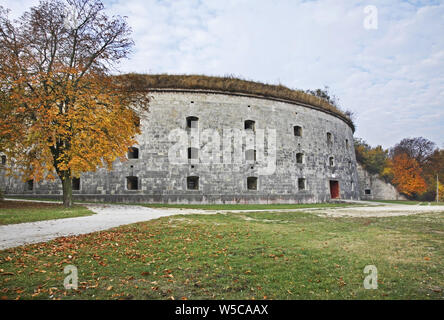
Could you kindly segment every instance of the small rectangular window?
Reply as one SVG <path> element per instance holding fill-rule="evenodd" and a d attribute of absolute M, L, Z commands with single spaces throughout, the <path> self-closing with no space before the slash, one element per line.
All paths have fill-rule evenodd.
<path fill-rule="evenodd" d="M 76 191 L 80 190 L 80 178 L 72 178 L 72 190 Z"/>
<path fill-rule="evenodd" d="M 371 195 L 371 189 L 365 189 L 365 194 L 367 195 Z"/>
<path fill-rule="evenodd" d="M 32 180 L 28 180 L 26 183 L 26 190 L 28 191 L 32 191 L 34 188 L 34 180 L 30 179 Z"/>
<path fill-rule="evenodd" d="M 1 164 L 4 165 L 6 164 L 6 161 L 7 159 L 5 155 L 2 155 L 1 158 Z"/>
<path fill-rule="evenodd" d="M 244 123 L 244 129 L 247 130 L 253 130 L 254 132 L 255 128 L 255 121 L 251 120 L 246 120 Z"/>
<path fill-rule="evenodd" d="M 248 177 L 247 180 L 247 189 L 250 190 L 257 190 L 257 177 Z"/>
<path fill-rule="evenodd" d="M 302 128 L 299 126 L 294 126 L 294 136 L 296 136 L 301 137 L 302 135 Z"/>
<path fill-rule="evenodd" d="M 198 159 L 198 149 L 196 148 L 190 148 L 192 147 L 188 148 L 188 158 L 189 160 L 194 159 Z"/>
<path fill-rule="evenodd" d="M 187 129 L 198 128 L 198 117 L 192 116 L 190 116 L 186 118 L 186 123 Z"/>
<path fill-rule="evenodd" d="M 303 162 L 303 157 L 304 159 L 303 153 L 297 153 L 296 157 L 296 161 L 298 164 L 302 164 Z"/>
<path fill-rule="evenodd" d="M 139 157 L 139 149 L 135 147 L 132 147 L 128 149 L 128 159 L 138 159 Z"/>
<path fill-rule="evenodd" d="M 332 135 L 329 131 L 327 134 L 327 143 L 330 144 L 332 143 Z"/>
<path fill-rule="evenodd" d="M 256 150 L 252 149 L 250 149 L 245 151 L 245 157 L 247 161 L 256 161 Z"/>
<path fill-rule="evenodd" d="M 134 123 L 135 127 L 139 128 L 141 123 L 141 120 L 139 116 L 135 116 L 134 121 Z"/>
<path fill-rule="evenodd" d="M 305 178 L 298 178 L 298 189 L 301 190 L 305 190 L 306 188 L 306 182 Z"/>
<path fill-rule="evenodd" d="M 138 180 L 138 178 L 134 176 L 129 176 L 125 179 L 127 179 L 127 190 L 138 190 L 139 185 Z"/>
<path fill-rule="evenodd" d="M 199 177 L 197 176 L 191 176 L 187 177 L 187 189 L 190 190 L 198 190 L 199 188 Z"/>

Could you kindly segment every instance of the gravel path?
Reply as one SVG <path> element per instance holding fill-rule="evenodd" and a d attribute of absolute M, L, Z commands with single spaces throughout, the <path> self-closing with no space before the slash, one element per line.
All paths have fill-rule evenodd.
<path fill-rule="evenodd" d="M 58 237 L 85 234 L 108 229 L 119 226 L 129 224 L 156 219 L 162 217 L 181 214 L 207 214 L 224 213 L 228 211 L 218 210 L 181 209 L 171 208 L 151 208 L 133 205 L 89 204 L 85 205 L 96 214 L 90 216 L 53 220 L 8 225 L 0 226 L 0 250 L 32 243 L 44 242 Z M 424 213 L 437 212 L 444 212 L 444 206 L 432 206 L 379 204 L 371 202 L 359 202 L 363 207 L 326 208 L 306 209 L 252 210 L 230 210 L 227 212 L 238 213 L 243 213 L 263 211 L 268 212 L 293 212 L 298 211 L 309 212 L 321 216 L 346 217 L 382 217 L 401 216 Z"/>

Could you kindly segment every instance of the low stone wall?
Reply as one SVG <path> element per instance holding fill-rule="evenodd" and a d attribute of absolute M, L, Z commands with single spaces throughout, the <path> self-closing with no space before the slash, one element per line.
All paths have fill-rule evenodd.
<path fill-rule="evenodd" d="M 369 173 L 358 163 L 357 167 L 359 183 L 360 187 L 360 196 L 361 200 L 406 200 L 405 196 L 399 193 L 394 186 L 388 183 L 383 180 L 376 174 L 373 175 Z"/>

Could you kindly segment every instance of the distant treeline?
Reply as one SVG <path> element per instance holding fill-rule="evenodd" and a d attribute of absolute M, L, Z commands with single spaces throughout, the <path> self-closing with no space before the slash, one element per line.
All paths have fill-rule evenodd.
<path fill-rule="evenodd" d="M 422 137 L 408 138 L 402 140 L 392 148 L 385 150 L 380 146 L 372 147 L 361 139 L 355 139 L 355 149 L 357 161 L 369 172 L 373 174 L 377 174 L 386 181 L 394 185 L 398 191 L 411 199 L 426 201 L 432 201 L 436 199 L 436 179 L 438 174 L 439 182 L 439 191 L 440 201 L 444 200 L 444 186 L 442 183 L 444 180 L 444 149 L 437 148 L 435 143 Z"/>

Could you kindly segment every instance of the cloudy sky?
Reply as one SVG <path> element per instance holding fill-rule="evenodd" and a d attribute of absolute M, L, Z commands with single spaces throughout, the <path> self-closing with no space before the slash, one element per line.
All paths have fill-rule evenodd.
<path fill-rule="evenodd" d="M 292 88 L 307 89 L 329 87 L 331 92 L 338 97 L 342 108 L 352 110 L 356 115 L 357 130 L 355 136 L 363 138 L 372 145 L 392 146 L 405 137 L 424 136 L 444 148 L 444 1 L 406 0 L 386 0 L 362 1 L 340 0 L 177 0 L 170 1 L 150 0 L 106 0 L 105 5 L 109 13 L 127 16 L 136 46 L 131 57 L 120 65 L 121 72 L 206 74 L 211 75 L 234 75 L 244 78 L 273 84 L 280 83 Z M 14 17 L 39 1 L 0 0 L 1 5 L 11 8 Z M 377 26 L 374 18 L 377 12 Z"/>

